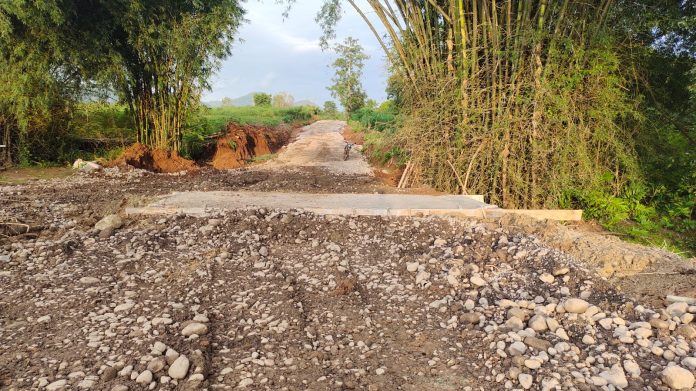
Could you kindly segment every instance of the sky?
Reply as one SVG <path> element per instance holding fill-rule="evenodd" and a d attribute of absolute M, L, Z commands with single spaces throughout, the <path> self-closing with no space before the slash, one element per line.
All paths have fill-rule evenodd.
<path fill-rule="evenodd" d="M 334 100 L 327 89 L 331 84 L 333 72 L 329 66 L 336 57 L 332 50 L 322 51 L 319 46 L 320 28 L 314 20 L 323 0 L 297 0 L 286 19 L 282 16 L 285 6 L 276 4 L 274 0 L 248 0 L 245 4 L 247 22 L 240 28 L 237 41 L 233 47 L 232 55 L 224 61 L 221 68 L 211 81 L 212 90 L 203 95 L 203 101 L 220 100 L 224 97 L 235 98 L 253 92 L 265 92 L 269 93 L 288 92 L 293 95 L 296 101 L 308 99 L 319 105 L 328 100 Z M 359 40 L 369 58 L 366 62 L 362 81 L 369 98 L 380 102 L 387 98 L 385 91 L 387 75 L 385 56 L 375 37 L 357 13 L 345 2 L 342 19 L 337 28 L 337 41 L 341 41 L 346 37 L 351 36 Z"/>

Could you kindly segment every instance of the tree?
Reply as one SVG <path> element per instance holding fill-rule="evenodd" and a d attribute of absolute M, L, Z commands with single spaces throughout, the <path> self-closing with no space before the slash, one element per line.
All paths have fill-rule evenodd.
<path fill-rule="evenodd" d="M 43 0 L 23 3 L 0 2 L 0 143 L 6 147 L 0 149 L 0 165 L 7 163 L 29 164 L 33 161 L 56 160 L 65 146 L 71 114 L 85 87 L 89 85 L 71 59 L 71 53 L 63 48 L 54 27 L 63 18 L 57 1 Z"/>
<path fill-rule="evenodd" d="M 59 57 L 48 59 L 52 72 L 60 79 L 70 76 L 74 67 L 83 79 L 97 82 L 104 88 L 113 90 L 128 107 L 135 123 L 138 141 L 154 147 L 177 150 L 181 148 L 182 128 L 188 114 L 199 104 L 201 92 L 208 87 L 208 80 L 223 59 L 230 53 L 232 40 L 243 18 L 243 11 L 237 0 L 184 0 L 180 1 L 148 0 L 91 1 L 88 5 L 81 0 L 44 0 L 40 1 L 0 3 L 0 24 L 8 31 L 0 37 L 4 41 L 14 41 L 41 51 L 45 47 L 54 47 Z M 12 27 L 7 30 L 8 20 Z"/>
<path fill-rule="evenodd" d="M 292 107 L 294 104 L 294 97 L 290 94 L 286 92 L 282 92 L 273 96 L 273 105 L 274 107 L 285 108 Z"/>
<path fill-rule="evenodd" d="M 637 177 L 629 118 L 635 115 L 635 100 L 624 87 L 631 72 L 624 72 L 618 47 L 623 38 L 613 33 L 617 21 L 612 20 L 617 4 L 629 2 L 609 0 L 584 1 L 578 0 L 551 1 L 545 0 L 438 0 L 370 1 L 366 4 L 349 0 L 374 34 L 389 60 L 392 73 L 391 88 L 404 120 L 396 138 L 411 160 L 413 176 L 409 181 L 425 183 L 445 191 L 488 195 L 491 202 L 511 208 L 556 207 L 568 188 L 590 189 L 605 186 L 602 176 L 608 172 L 615 174 L 607 187 L 615 191 Z M 326 0 L 319 16 L 328 38 L 335 34 L 334 28 L 343 0 Z M 374 24 L 378 20 L 387 35 L 382 35 Z"/>
<path fill-rule="evenodd" d="M 323 105 L 323 111 L 328 114 L 334 114 L 338 111 L 336 103 L 332 101 L 325 101 Z"/>
<path fill-rule="evenodd" d="M 221 102 L 222 107 L 233 107 L 234 105 L 233 99 L 228 97 L 224 97 Z"/>
<path fill-rule="evenodd" d="M 264 93 L 255 93 L 253 97 L 255 107 L 256 106 L 271 106 L 272 101 L 272 97 L 270 94 Z"/>
<path fill-rule="evenodd" d="M 357 40 L 351 37 L 347 37 L 342 44 L 337 44 L 335 48 L 338 58 L 333 62 L 332 66 L 335 71 L 335 75 L 333 79 L 333 85 L 328 88 L 334 98 L 338 99 L 348 114 L 352 113 L 364 106 L 366 96 L 360 80 L 361 80 L 364 63 L 369 57 L 363 53 L 363 49 Z"/>

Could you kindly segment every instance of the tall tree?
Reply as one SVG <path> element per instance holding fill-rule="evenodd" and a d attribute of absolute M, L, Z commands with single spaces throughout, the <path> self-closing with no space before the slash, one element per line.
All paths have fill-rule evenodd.
<path fill-rule="evenodd" d="M 335 75 L 332 80 L 334 84 L 328 88 L 331 92 L 332 96 L 340 101 L 347 113 L 352 113 L 364 106 L 366 97 L 361 81 L 364 63 L 369 57 L 363 53 L 363 48 L 355 38 L 347 37 L 343 43 L 335 45 L 335 50 L 338 56 L 332 65 L 335 71 Z"/>
<path fill-rule="evenodd" d="M 60 32 L 54 27 L 64 22 L 63 10 L 57 0 L 38 0 L 31 2 L 0 2 L 0 144 L 5 145 L 0 151 L 0 165 L 12 162 L 26 164 L 35 161 L 57 159 L 67 140 L 68 125 L 74 105 L 87 85 L 78 68 L 71 60 L 70 50 L 66 50 L 60 39 Z"/>
<path fill-rule="evenodd" d="M 412 179 L 427 183 L 445 191 L 487 194 L 491 202 L 510 207 L 537 207 L 557 205 L 565 189 L 576 187 L 587 188 L 599 185 L 605 173 L 611 173 L 611 185 L 615 190 L 635 176 L 635 156 L 629 130 L 616 121 L 631 115 L 635 107 L 624 87 L 627 75 L 623 71 L 609 20 L 617 1 L 547 0 L 407 0 L 401 1 L 377 0 L 364 3 L 346 0 L 364 19 L 389 58 L 393 72 L 390 89 L 396 92 L 404 122 L 395 140 L 410 154 Z M 334 27 L 342 0 L 327 0 L 320 13 L 327 40 L 335 34 Z M 387 34 L 381 34 L 375 23 Z"/>
<path fill-rule="evenodd" d="M 254 105 L 257 106 L 271 106 L 272 102 L 272 97 L 270 94 L 264 93 L 257 93 L 253 95 Z"/>
<path fill-rule="evenodd" d="M 281 92 L 279 93 L 274 95 L 273 98 L 273 106 L 283 108 L 292 107 L 294 104 L 295 99 L 292 95 L 286 92 Z"/>
<path fill-rule="evenodd" d="M 67 76 L 71 68 L 78 69 L 83 79 L 96 81 L 117 93 L 121 100 L 128 105 L 136 127 L 138 141 L 154 147 L 178 150 L 181 146 L 182 127 L 189 112 L 198 104 L 201 91 L 208 87 L 208 80 L 220 63 L 230 52 L 233 38 L 244 16 L 238 0 L 60 0 L 42 0 L 29 2 L 0 2 L 0 26 L 5 32 L 0 38 L 5 46 L 10 42 L 19 42 L 36 48 L 40 52 L 42 47 L 55 47 L 59 57 L 47 59 L 59 78 Z"/>

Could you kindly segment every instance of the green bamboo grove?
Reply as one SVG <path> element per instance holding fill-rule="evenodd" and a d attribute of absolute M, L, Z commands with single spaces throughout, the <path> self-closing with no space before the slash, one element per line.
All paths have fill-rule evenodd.
<path fill-rule="evenodd" d="M 348 0 L 374 32 L 385 30 L 388 40 L 376 35 L 393 66 L 392 85 L 398 92 L 405 118 L 395 140 L 409 152 L 412 168 L 408 180 L 428 183 L 443 191 L 490 195 L 490 201 L 509 207 L 539 207 L 556 205 L 564 189 L 575 187 L 589 188 L 599 181 L 597 173 L 612 172 L 617 187 L 630 178 L 635 168 L 632 146 L 625 127 L 620 126 L 620 119 L 633 112 L 611 32 L 607 23 L 615 1 L 481 0 L 369 1 L 370 9 L 362 9 L 353 0 Z M 325 4 L 324 15 L 331 15 L 327 8 L 341 6 L 337 0 Z M 331 20 L 324 24 L 331 35 Z"/>

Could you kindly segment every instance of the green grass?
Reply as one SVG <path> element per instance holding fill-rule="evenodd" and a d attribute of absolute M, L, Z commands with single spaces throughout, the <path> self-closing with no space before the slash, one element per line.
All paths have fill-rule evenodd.
<path fill-rule="evenodd" d="M 270 154 L 255 156 L 251 159 L 251 162 L 257 163 L 258 162 L 263 162 L 268 161 L 274 159 L 277 155 L 276 153 L 272 153 Z"/>
<path fill-rule="evenodd" d="M 220 129 L 230 122 L 245 125 L 258 125 L 274 127 L 284 123 L 292 123 L 309 121 L 315 113 L 314 109 L 310 107 L 301 107 L 285 108 L 249 106 L 246 107 L 203 108 L 198 114 L 205 119 L 205 127 L 214 132 Z"/>

